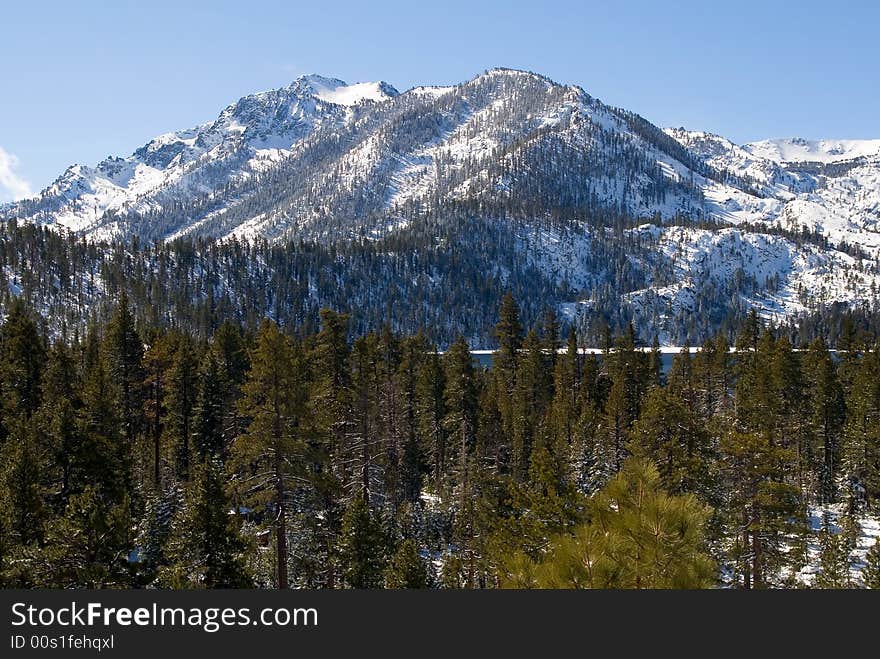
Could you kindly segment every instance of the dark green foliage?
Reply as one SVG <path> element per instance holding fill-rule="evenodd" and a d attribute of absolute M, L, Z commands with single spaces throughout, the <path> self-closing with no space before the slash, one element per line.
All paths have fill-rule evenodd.
<path fill-rule="evenodd" d="M 0 329 L 0 418 L 8 423 L 17 418 L 28 418 L 35 413 L 40 404 L 41 380 L 46 358 L 46 349 L 35 322 L 22 301 L 16 298 L 9 309 L 7 318 Z"/>
<path fill-rule="evenodd" d="M 821 572 L 815 576 L 814 587 L 825 589 L 840 589 L 853 587 L 850 575 L 850 549 L 846 538 L 843 533 L 835 531 L 831 528 L 830 520 L 826 517 L 823 521 L 823 526 L 819 534 L 820 552 L 819 556 Z"/>
<path fill-rule="evenodd" d="M 555 537 L 542 560 L 536 562 L 521 554 L 513 558 L 503 582 L 509 587 L 541 588 L 703 588 L 712 586 L 715 576 L 714 566 L 706 550 L 704 531 L 709 512 L 693 495 L 674 496 L 663 490 L 657 469 L 648 461 L 630 459 L 624 463 L 621 471 L 590 503 L 590 522 L 575 529 L 573 533 Z"/>
<path fill-rule="evenodd" d="M 225 386 L 216 357 L 209 351 L 204 360 L 198 376 L 196 400 L 193 412 L 193 430 L 194 448 L 201 459 L 222 457 L 225 453 L 224 420 L 224 392 Z"/>
<path fill-rule="evenodd" d="M 288 588 L 287 514 L 291 492 L 306 476 L 305 469 L 308 391 L 304 375 L 304 356 L 300 347 L 281 332 L 276 323 L 266 320 L 261 324 L 239 406 L 240 413 L 249 420 L 247 432 L 237 438 L 232 447 L 232 461 L 237 475 L 232 484 L 236 492 L 248 506 L 258 506 L 273 530 L 276 547 L 277 587 Z"/>
<path fill-rule="evenodd" d="M 132 548 L 130 508 L 127 497 L 118 503 L 107 497 L 100 486 L 86 485 L 80 493 L 71 497 L 64 515 L 55 519 L 49 529 L 44 549 L 38 553 L 30 565 L 29 573 L 35 585 L 56 588 L 121 588 L 131 585 L 131 567 L 128 561 Z"/>
<path fill-rule="evenodd" d="M 865 563 L 865 567 L 863 573 L 863 580 L 866 588 L 880 590 L 880 539 L 877 539 L 869 550 L 866 556 Z"/>
<path fill-rule="evenodd" d="M 160 573 L 160 584 L 173 588 L 246 588 L 252 583 L 246 572 L 243 556 L 247 547 L 239 533 L 240 517 L 230 510 L 230 502 L 225 490 L 225 473 L 221 463 L 215 459 L 208 458 L 199 464 L 183 505 L 174 522 L 167 549 L 170 564 Z"/>
<path fill-rule="evenodd" d="M 634 326 L 616 337 L 608 324 L 603 354 L 579 354 L 579 334 L 567 327 L 565 350 L 557 353 L 561 328 L 551 312 L 525 334 L 524 322 L 537 316 L 506 296 L 496 329 L 500 347 L 491 365 L 478 362 L 461 336 L 442 353 L 423 335 L 399 335 L 389 327 L 361 334 L 362 319 L 326 309 L 294 324 L 226 315 L 222 324 L 204 320 L 204 333 L 166 328 L 122 294 L 105 322 L 96 319 L 83 336 L 43 335 L 35 316 L 20 301 L 0 328 L 0 395 L 0 577 L 4 585 L 83 587 L 236 587 L 240 586 L 329 588 L 534 586 L 697 587 L 715 583 L 707 557 L 724 566 L 732 585 L 746 588 L 795 586 L 809 556 L 808 508 L 834 499 L 842 509 L 841 534 L 823 534 L 823 571 L 815 585 L 852 586 L 840 558 L 853 556 L 859 519 L 876 513 L 880 491 L 880 359 L 857 332 L 843 333 L 853 354 L 836 355 L 818 341 L 805 351 L 795 349 L 787 333 L 747 319 L 731 355 L 725 334 L 677 355 L 669 374 L 660 373 L 658 348 L 642 349 Z M 862 581 L 873 579 L 877 552 L 870 554 Z M 583 557 L 595 558 L 596 571 L 584 574 Z M 634 487 L 650 496 L 639 504 L 630 494 Z"/>
<path fill-rule="evenodd" d="M 412 539 L 406 539 L 401 543 L 389 562 L 385 572 L 385 587 L 393 589 L 423 589 L 428 587 L 428 576 L 427 567 L 420 555 L 417 542 Z"/>
<path fill-rule="evenodd" d="M 339 541 L 339 552 L 344 582 L 348 588 L 369 589 L 381 587 L 383 574 L 387 564 L 388 542 L 387 535 L 380 519 L 369 507 L 363 496 L 355 496 L 347 508 L 343 517 Z"/>

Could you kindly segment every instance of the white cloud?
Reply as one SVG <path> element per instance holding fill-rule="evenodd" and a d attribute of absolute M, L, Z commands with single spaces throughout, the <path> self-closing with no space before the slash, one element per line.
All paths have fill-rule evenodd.
<path fill-rule="evenodd" d="M 33 195 L 30 183 L 15 173 L 19 160 L 14 154 L 9 153 L 0 146 L 0 202 L 13 201 L 29 197 Z"/>

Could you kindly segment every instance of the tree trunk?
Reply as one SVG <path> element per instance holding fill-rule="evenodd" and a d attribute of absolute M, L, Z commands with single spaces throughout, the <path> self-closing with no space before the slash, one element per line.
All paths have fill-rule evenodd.
<path fill-rule="evenodd" d="M 742 539 L 743 545 L 743 551 L 747 554 L 751 546 L 749 528 L 749 521 L 747 511 L 743 511 L 743 535 Z M 743 563 L 744 567 L 743 584 L 745 589 L 751 589 L 751 564 L 747 557 Z"/>
<path fill-rule="evenodd" d="M 754 586 L 757 590 L 763 587 L 762 544 L 759 534 L 752 532 L 752 538 L 753 568 Z"/>
<path fill-rule="evenodd" d="M 277 552 L 277 557 L 278 589 L 288 589 L 288 583 L 287 558 L 288 554 L 286 532 L 286 514 L 282 481 L 279 479 L 276 492 L 278 509 L 278 517 L 276 522 L 277 536 L 276 540 Z"/>
<path fill-rule="evenodd" d="M 160 460 L 161 448 L 161 396 L 162 386 L 160 377 L 157 373 L 155 388 L 154 405 L 154 429 L 153 427 L 154 470 L 153 477 L 155 489 L 158 491 L 161 485 Z"/>
<path fill-rule="evenodd" d="M 286 516 L 284 479 L 282 459 L 282 417 L 279 402 L 280 390 L 277 373 L 275 373 L 273 383 L 274 429 L 273 427 L 275 444 L 274 459 L 275 493 L 277 512 L 276 526 L 277 570 L 278 581 L 277 585 L 279 589 L 288 589 L 288 578 L 287 563 L 288 551 L 286 533 Z"/>

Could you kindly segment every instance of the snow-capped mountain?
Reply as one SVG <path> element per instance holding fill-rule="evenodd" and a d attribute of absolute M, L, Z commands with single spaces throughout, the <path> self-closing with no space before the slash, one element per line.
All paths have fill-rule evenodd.
<path fill-rule="evenodd" d="M 126 233 L 124 218 L 162 210 L 167 205 L 178 206 L 196 198 L 213 196 L 230 183 L 248 180 L 288 155 L 290 149 L 323 125 L 342 126 L 359 105 L 380 102 L 397 96 L 397 91 L 385 82 L 348 85 L 339 80 L 313 75 L 300 78 L 287 87 L 247 96 L 223 110 L 215 121 L 187 130 L 160 135 L 126 158 L 109 157 L 94 167 L 76 164 L 70 167 L 38 197 L 13 207 L 13 213 L 40 222 L 96 237 L 117 237 Z M 143 231 L 145 237 L 160 237 L 161 232 Z"/>
<path fill-rule="evenodd" d="M 75 164 L 35 198 L 0 208 L 0 217 L 37 223 L 98 239 L 128 238 L 167 239 L 179 237 L 301 239 L 329 242 L 374 240 L 396 235 L 436 235 L 437 226 L 450 227 L 462 217 L 479 218 L 505 228 L 523 259 L 550 280 L 575 291 L 579 304 L 564 307 L 568 313 L 595 305 L 611 278 L 620 290 L 619 303 L 654 325 L 704 307 L 708 295 L 733 295 L 726 303 L 759 307 L 766 316 L 784 317 L 828 302 L 872 302 L 880 282 L 880 140 L 774 140 L 738 145 L 718 135 L 679 128 L 661 130 L 635 113 L 605 105 L 577 86 L 561 85 L 535 73 L 495 68 L 455 87 L 416 87 L 401 93 L 385 82 L 351 84 L 315 75 L 299 78 L 287 87 L 245 97 L 223 110 L 214 122 L 157 137 L 125 158 L 111 157 L 93 167 Z M 600 247 L 609 239 L 611 225 L 620 228 L 613 239 L 637 243 L 624 270 L 604 270 Z M 508 266 L 486 263 L 504 273 Z"/>
<path fill-rule="evenodd" d="M 825 236 L 834 246 L 843 243 L 861 248 L 876 258 L 880 249 L 880 140 L 835 140 L 811 141 L 800 139 L 770 140 L 738 146 L 720 136 L 681 129 L 667 129 L 667 133 L 712 167 L 728 172 L 749 183 L 749 187 L 722 185 L 714 182 L 703 188 L 709 214 L 735 225 L 745 223 L 762 223 L 796 232 L 805 229 Z"/>
<path fill-rule="evenodd" d="M 801 138 L 790 138 L 786 139 L 773 139 L 761 141 L 745 145 L 748 151 L 756 156 L 777 162 L 814 162 L 829 163 L 860 158 L 868 158 L 880 156 L 880 139 L 868 140 L 808 140 Z"/>

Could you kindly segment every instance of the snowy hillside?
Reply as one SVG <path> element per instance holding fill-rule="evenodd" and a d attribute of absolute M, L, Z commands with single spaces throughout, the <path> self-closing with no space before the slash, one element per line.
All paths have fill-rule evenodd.
<path fill-rule="evenodd" d="M 778 162 L 793 162 L 800 161 L 830 163 L 861 158 L 880 157 L 880 139 L 866 140 L 808 140 L 801 138 L 789 138 L 787 139 L 773 139 L 756 142 L 745 145 L 745 149 L 757 157 Z"/>
<path fill-rule="evenodd" d="M 711 166 L 750 182 L 752 190 L 713 182 L 704 188 L 709 214 L 731 223 L 763 223 L 796 232 L 806 229 L 826 237 L 832 245 L 843 243 L 861 248 L 875 258 L 880 252 L 880 140 L 842 141 L 770 140 L 740 147 L 720 136 L 680 129 L 667 129 L 667 133 Z"/>
<path fill-rule="evenodd" d="M 126 158 L 110 157 L 95 166 L 73 165 L 36 198 L 13 207 L 12 214 L 94 237 L 114 237 L 126 233 L 118 218 L 137 213 L 149 213 L 198 196 L 215 195 L 232 180 L 246 180 L 269 168 L 289 153 L 289 149 L 324 124 L 338 125 L 346 121 L 357 104 L 383 101 L 398 93 L 387 83 L 366 83 L 348 86 L 343 81 L 307 75 L 284 88 L 247 96 L 225 109 L 215 121 L 187 130 L 160 135 Z"/>
<path fill-rule="evenodd" d="M 739 146 L 721 136 L 681 128 L 661 130 L 633 112 L 607 106 L 577 86 L 561 85 L 535 73 L 495 68 L 455 87 L 420 86 L 401 93 L 385 82 L 348 83 L 315 75 L 303 76 L 284 88 L 246 96 L 223 110 L 214 122 L 159 136 L 126 157 L 111 157 L 94 166 L 73 165 L 35 198 L 0 208 L 0 216 L 76 233 L 91 239 L 202 237 L 224 239 L 312 240 L 325 244 L 379 239 L 430 240 L 474 217 L 514 236 L 507 258 L 523 258 L 538 273 L 580 303 L 563 309 L 587 309 L 614 292 L 616 301 L 669 337 L 682 336 L 671 319 L 707 305 L 757 306 L 767 318 L 781 318 L 833 302 L 865 305 L 876 300 L 880 241 L 880 140 L 770 140 Z M 510 279 L 510 266 L 483 246 L 484 269 Z M 637 242 L 637 247 L 613 267 L 608 259 L 628 251 L 626 243 L 608 249 L 608 240 Z M 610 225 L 623 226 L 627 233 L 611 237 Z"/>

